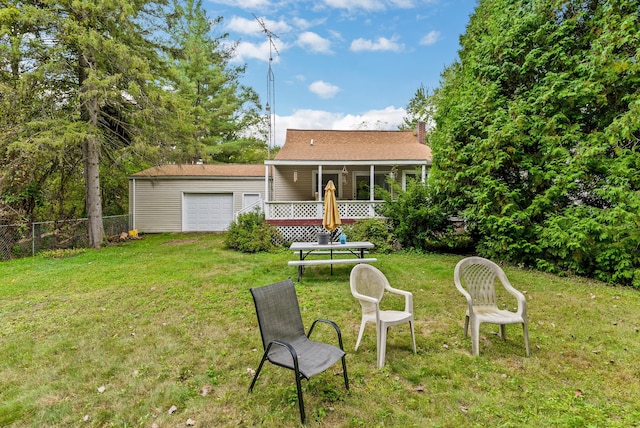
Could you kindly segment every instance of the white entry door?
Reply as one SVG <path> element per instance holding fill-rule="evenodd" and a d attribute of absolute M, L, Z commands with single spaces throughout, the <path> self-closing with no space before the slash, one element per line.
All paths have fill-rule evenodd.
<path fill-rule="evenodd" d="M 244 193 L 243 196 L 243 206 L 242 204 L 243 209 L 244 209 L 260 201 L 260 194 L 258 193 Z"/>
<path fill-rule="evenodd" d="M 184 208 L 183 212 L 184 216 L 183 227 L 185 231 L 226 231 L 233 219 L 233 194 L 214 194 L 184 193 Z"/>

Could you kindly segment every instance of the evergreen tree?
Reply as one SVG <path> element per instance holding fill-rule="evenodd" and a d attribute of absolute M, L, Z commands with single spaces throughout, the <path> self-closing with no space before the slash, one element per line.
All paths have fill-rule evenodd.
<path fill-rule="evenodd" d="M 640 242 L 640 192 L 638 144 L 640 133 L 640 69 L 638 63 L 640 3 L 636 1 L 614 0 L 608 2 L 575 0 L 481 0 L 462 38 L 459 60 L 444 71 L 442 87 L 435 94 L 437 127 L 431 141 L 434 154 L 433 184 L 446 202 L 457 209 L 467 220 L 478 241 L 477 251 L 486 256 L 536 266 L 552 271 L 590 275 L 599 279 L 640 286 L 640 258 L 636 250 Z"/>
<path fill-rule="evenodd" d="M 238 84 L 237 80 L 244 69 L 227 66 L 232 50 L 221 44 L 225 36 L 213 38 L 209 35 L 219 19 L 209 23 L 199 2 L 189 1 L 169 5 L 162 1 L 89 0 L 80 2 L 71 0 L 27 2 L 11 0 L 0 11 L 0 159 L 4 167 L 0 173 L 0 212 L 12 214 L 15 220 L 48 220 L 87 216 L 89 220 L 89 239 L 92 246 L 99 247 L 103 238 L 102 215 L 126 212 L 127 175 L 143 166 L 169 161 L 222 160 L 226 161 L 261 160 L 266 157 L 264 142 L 242 136 L 249 127 L 260 124 L 257 96 L 253 91 Z"/>
<path fill-rule="evenodd" d="M 245 70 L 244 66 L 231 67 L 229 63 L 235 46 L 227 42 L 228 34 L 213 35 L 224 18 L 220 17 L 210 20 L 203 9 L 201 0 L 174 0 L 175 13 L 168 16 L 169 56 L 177 71 L 175 82 L 175 93 L 182 98 L 188 120 L 183 120 L 181 134 L 183 151 L 175 153 L 176 158 L 183 162 L 236 162 L 259 161 L 266 158 L 266 142 L 244 135 L 249 129 L 260 125 L 260 108 L 258 96 L 252 89 L 239 84 L 239 79 Z"/>

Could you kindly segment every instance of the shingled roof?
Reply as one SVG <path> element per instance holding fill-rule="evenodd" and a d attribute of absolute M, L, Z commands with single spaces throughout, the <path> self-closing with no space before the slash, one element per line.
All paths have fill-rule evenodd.
<path fill-rule="evenodd" d="M 353 130 L 309 130 L 287 129 L 285 143 L 273 160 L 280 161 L 379 161 L 431 161 L 431 149 L 423 143 L 419 142 L 415 131 Z"/>
<path fill-rule="evenodd" d="M 262 164 L 221 164 L 199 165 L 186 164 L 182 165 L 163 165 L 150 168 L 132 175 L 137 178 L 146 177 L 153 177 L 157 178 L 162 177 L 259 177 L 264 178 L 265 174 L 265 166 Z"/>

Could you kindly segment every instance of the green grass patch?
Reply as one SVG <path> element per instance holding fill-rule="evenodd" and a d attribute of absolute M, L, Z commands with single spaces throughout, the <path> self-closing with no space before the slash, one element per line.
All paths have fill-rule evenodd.
<path fill-rule="evenodd" d="M 0 426 L 19 427 L 116 426 L 120 427 L 185 426 L 189 418 L 199 426 L 299 426 L 295 388 L 291 372 L 267 364 L 252 394 L 246 393 L 251 379 L 249 369 L 256 369 L 263 351 L 249 289 L 297 275 L 295 268 L 286 266 L 293 254 L 285 250 L 274 253 L 243 254 L 223 249 L 223 236 L 202 234 L 158 234 L 121 245 L 56 257 L 46 255 L 0 263 Z M 507 326 L 507 341 L 500 340 L 496 326 L 482 325 L 480 357 L 471 357 L 471 342 L 461 334 L 466 303 L 453 284 L 453 269 L 460 256 L 432 254 L 394 253 L 377 255 L 379 267 L 394 286 L 414 293 L 418 354 L 411 353 L 409 327 L 399 326 L 390 328 L 385 369 L 376 370 L 375 330 L 369 325 L 358 352 L 353 351 L 360 322 L 360 308 L 349 292 L 349 266 L 335 265 L 331 276 L 329 266 L 310 267 L 296 286 L 306 327 L 317 317 L 331 318 L 342 328 L 352 391 L 344 391 L 339 365 L 303 384 L 309 426 L 375 427 L 546 426 L 628 427 L 640 421 L 640 361 L 637 357 L 640 325 L 640 295 L 635 289 L 614 287 L 578 278 L 562 278 L 508 266 L 504 268 L 513 285 L 527 294 L 532 356 L 526 359 L 521 327 Z M 313 337 L 330 339 L 329 331 L 318 328 Z M 404 301 L 390 297 L 387 305 L 401 307 Z"/>

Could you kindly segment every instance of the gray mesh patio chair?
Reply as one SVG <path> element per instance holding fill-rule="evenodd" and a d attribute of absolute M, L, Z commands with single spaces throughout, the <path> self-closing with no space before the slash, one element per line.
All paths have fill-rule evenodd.
<path fill-rule="evenodd" d="M 270 285 L 250 289 L 255 305 L 264 351 L 263 356 L 249 388 L 251 393 L 265 361 L 294 371 L 297 389 L 297 394 L 302 424 L 306 421 L 301 385 L 301 378 L 308 380 L 312 376 L 321 373 L 335 364 L 338 360 L 342 359 L 343 376 L 346 389 L 349 389 L 345 354 L 343 347 L 341 332 L 338 326 L 332 321 L 325 319 L 318 319 L 314 321 L 306 336 L 294 284 L 290 278 Z M 317 322 L 330 324 L 336 330 L 339 347 L 310 340 L 311 334 Z"/>
<path fill-rule="evenodd" d="M 470 323 L 471 328 L 472 350 L 473 355 L 479 355 L 479 329 L 481 323 L 499 324 L 501 338 L 506 340 L 505 325 L 510 324 L 522 324 L 526 350 L 526 356 L 530 355 L 528 332 L 528 324 L 526 308 L 526 300 L 523 294 L 512 286 L 501 268 L 492 261 L 479 257 L 468 257 L 458 262 L 454 271 L 454 281 L 457 288 L 466 298 L 468 306 L 465 318 L 464 332 L 466 338 Z M 507 292 L 517 299 L 517 308 L 516 312 L 498 308 L 495 287 L 496 280 L 500 282 Z"/>
<path fill-rule="evenodd" d="M 352 295 L 358 300 L 362 308 L 362 316 L 360 328 L 355 348 L 357 350 L 361 341 L 366 323 L 372 323 L 376 325 L 377 347 L 377 368 L 383 368 L 385 364 L 387 331 L 390 326 L 409 323 L 412 339 L 413 350 L 416 354 L 412 293 L 391 287 L 386 277 L 378 268 L 365 264 L 359 264 L 352 269 L 350 276 L 350 287 Z M 391 310 L 380 310 L 380 304 L 385 292 L 404 296 L 405 306 L 403 311 Z"/>

